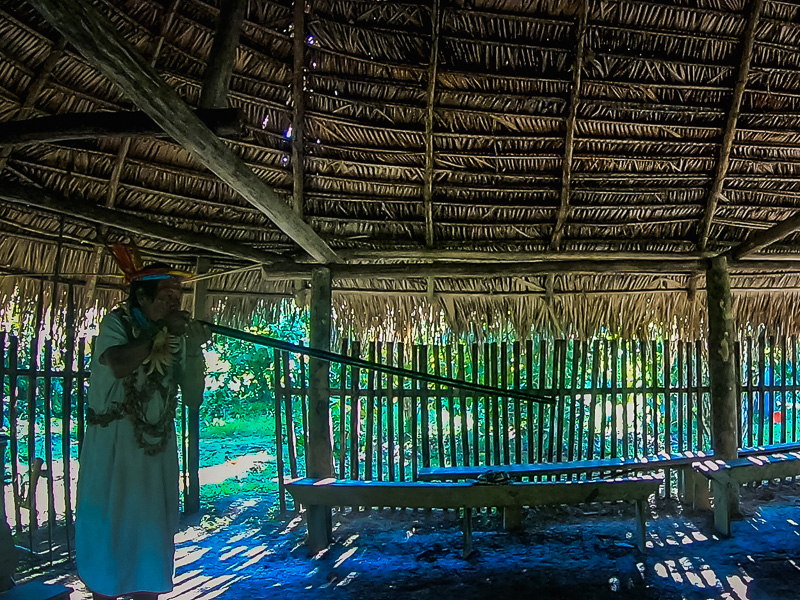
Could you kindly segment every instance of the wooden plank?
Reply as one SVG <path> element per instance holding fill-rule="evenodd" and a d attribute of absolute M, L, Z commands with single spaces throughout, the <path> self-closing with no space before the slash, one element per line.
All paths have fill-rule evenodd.
<path fill-rule="evenodd" d="M 458 389 L 461 424 L 461 433 L 462 461 L 464 465 L 470 465 L 469 428 L 469 416 L 466 392 Z M 466 380 L 466 375 L 465 348 L 464 344 L 458 343 L 458 373 L 457 378 L 460 380 Z"/>
<path fill-rule="evenodd" d="M 800 452 L 743 458 L 726 461 L 711 460 L 703 461 L 695 465 L 695 469 L 714 481 L 731 482 L 739 484 L 766 481 L 785 478 L 800 475 Z"/>
<path fill-rule="evenodd" d="M 398 405 L 397 409 L 398 433 L 398 466 L 400 482 L 405 480 L 405 462 L 406 442 L 405 423 L 406 407 L 405 379 L 402 377 L 398 377 Z M 397 342 L 397 366 L 405 366 L 404 342 Z"/>
<path fill-rule="evenodd" d="M 746 431 L 747 433 L 745 443 L 748 445 L 755 445 L 754 429 L 755 419 L 755 406 L 753 376 L 753 340 L 751 335 L 747 335 L 747 359 L 745 369 L 747 380 L 747 410 Z"/>
<path fill-rule="evenodd" d="M 338 257 L 307 223 L 303 220 L 239 158 L 227 144 L 211 132 L 167 83 L 118 32 L 113 24 L 84 0 L 32 0 L 33 5 L 47 21 L 86 57 L 89 62 L 114 83 L 138 106 L 197 159 L 275 223 L 278 227 L 320 263 L 338 262 Z"/>
<path fill-rule="evenodd" d="M 664 392 L 664 434 L 665 446 L 664 451 L 668 454 L 674 453 L 674 448 L 672 442 L 672 408 L 671 347 L 670 340 L 665 336 L 662 341 L 663 347 L 663 370 Z M 665 470 L 665 497 L 669 498 L 671 495 L 671 490 L 672 474 L 671 470 Z"/>
<path fill-rule="evenodd" d="M 46 475 L 47 515 L 48 555 L 52 564 L 53 530 L 55 523 L 55 498 L 53 476 L 53 470 L 52 401 L 52 338 L 45 339 L 43 369 L 44 373 L 42 394 L 43 398 L 44 440 L 44 447 Z"/>
<path fill-rule="evenodd" d="M 295 213 L 302 218 L 305 212 L 305 186 L 306 158 L 305 154 L 306 130 L 305 114 L 306 104 L 305 90 L 306 86 L 306 68 L 307 63 L 306 52 L 306 3 L 298 1 L 294 3 L 292 40 L 293 48 L 292 95 L 292 107 L 293 111 L 291 125 L 292 129 L 291 142 L 292 155 L 291 159 L 292 175 L 292 200 Z"/>
<path fill-rule="evenodd" d="M 396 480 L 395 465 L 395 456 L 397 447 L 397 443 L 395 439 L 395 412 L 399 405 L 400 411 L 397 420 L 398 423 L 402 421 L 402 401 L 395 401 L 395 394 L 394 375 L 387 375 L 386 395 L 387 399 L 387 460 L 388 478 L 391 482 Z M 388 364 L 394 364 L 395 356 L 395 349 L 394 342 L 390 341 L 386 343 L 386 360 Z M 402 386 L 400 386 L 401 392 L 402 398 Z"/>
<path fill-rule="evenodd" d="M 563 458 L 564 430 L 565 424 L 565 408 L 566 404 L 565 391 L 566 366 L 567 362 L 567 340 L 559 340 L 561 348 L 559 354 L 558 391 L 557 402 L 552 411 L 555 415 L 554 422 L 555 420 L 556 434 L 555 438 L 556 450 L 553 457 L 560 463 Z"/>
<path fill-rule="evenodd" d="M 500 399 L 496 396 L 492 396 L 491 398 L 487 398 L 487 402 L 491 404 L 492 444 L 492 464 L 497 465 L 502 464 L 501 447 L 501 432 L 500 409 L 499 405 Z M 488 384 L 494 387 L 498 387 L 498 346 L 496 342 L 491 342 L 489 346 L 488 374 L 490 378 Z"/>
<path fill-rule="evenodd" d="M 609 378 L 608 373 L 609 365 L 607 360 L 609 353 L 609 345 L 608 340 L 603 340 L 601 344 L 602 368 L 598 375 L 598 400 L 600 411 L 600 429 L 599 436 L 601 445 L 600 448 L 600 457 L 605 458 L 608 453 L 607 448 L 607 441 L 606 434 L 608 426 L 609 417 L 607 407 L 607 385 Z"/>
<path fill-rule="evenodd" d="M 593 343 L 592 354 L 592 370 L 590 386 L 590 407 L 587 452 L 587 457 L 592 460 L 595 455 L 595 448 L 597 408 L 598 377 L 601 359 L 600 352 L 600 340 L 595 339 Z"/>
<path fill-rule="evenodd" d="M 533 421 L 533 417 L 534 413 L 531 401 L 526 401 L 526 430 L 527 458 L 528 462 L 534 462 Z M 533 340 L 529 338 L 525 341 L 526 356 L 527 389 L 532 391 L 534 383 Z"/>
<path fill-rule="evenodd" d="M 449 443 L 450 463 L 453 467 L 458 465 L 456 438 L 456 423 L 455 414 L 454 391 L 453 387 L 448 387 L 447 392 L 447 401 L 449 420 Z M 453 360 L 452 347 L 449 343 L 445 348 L 445 359 L 447 370 L 447 377 L 453 379 Z"/>
<path fill-rule="evenodd" d="M 581 369 L 580 396 L 578 418 L 578 431 L 577 454 L 578 461 L 589 455 L 583 452 L 583 447 L 584 433 L 585 429 L 584 424 L 585 409 L 584 394 L 589 349 L 587 340 L 581 340 Z"/>
<path fill-rule="evenodd" d="M 400 483 L 302 479 L 286 484 L 298 503 L 358 506 L 404 506 L 420 508 L 454 508 L 463 507 L 478 508 L 488 506 L 537 506 L 553 504 L 579 504 L 591 502 L 605 502 L 646 498 L 656 492 L 662 481 L 660 477 L 645 476 L 633 478 L 572 482 L 554 482 L 514 483 L 496 486 L 467 483 L 428 483 L 416 482 Z"/>
<path fill-rule="evenodd" d="M 683 340 L 678 340 L 678 344 L 677 348 L 678 354 L 678 380 L 677 427 L 678 441 L 677 448 L 678 452 L 682 452 L 686 449 L 685 438 L 685 421 L 684 417 L 685 409 L 685 386 L 684 382 L 685 378 L 684 361 L 684 345 Z"/>
<path fill-rule="evenodd" d="M 518 396 L 514 398 L 514 436 L 515 462 L 523 462 L 522 447 L 522 426 L 521 403 Z M 521 350 L 521 345 L 519 340 L 515 340 L 512 347 L 513 371 L 513 375 L 514 379 L 513 384 L 515 390 L 521 390 L 521 384 L 522 359 Z"/>
<path fill-rule="evenodd" d="M 500 427 L 502 431 L 502 464 L 508 464 L 511 462 L 510 457 L 510 443 L 509 430 L 511 427 L 511 422 L 509 414 L 509 400 L 506 396 L 497 400 L 502 403 L 500 419 L 501 423 Z M 502 389 L 508 389 L 508 341 L 503 341 L 500 346 L 500 376 L 499 387 Z"/>
<path fill-rule="evenodd" d="M 347 411 L 346 392 L 348 388 L 347 383 L 347 375 L 348 369 L 344 364 L 340 364 L 340 383 L 339 406 L 339 478 L 344 479 L 346 476 L 346 461 L 348 442 Z M 342 340 L 341 355 L 347 355 L 349 346 L 347 338 Z"/>
<path fill-rule="evenodd" d="M 787 346 L 786 335 L 784 334 L 781 338 L 781 406 L 780 411 L 781 417 L 780 430 L 781 428 L 780 437 L 781 443 L 786 443 L 787 439 L 787 414 L 786 407 L 788 394 L 787 389 L 788 387 L 786 383 L 787 377 Z"/>
<path fill-rule="evenodd" d="M 374 404 L 375 398 L 374 379 L 375 371 L 369 370 L 367 373 L 367 387 L 365 400 L 366 406 L 365 456 L 364 475 L 365 480 L 373 480 L 373 475 L 374 447 L 373 441 L 375 433 L 375 417 Z M 375 362 L 375 343 L 373 339 L 368 345 L 368 355 L 370 362 Z"/>
<path fill-rule="evenodd" d="M 383 375 L 371 370 L 369 382 L 371 396 L 373 396 L 376 402 L 376 443 L 375 441 L 376 455 L 377 477 L 381 482 L 384 478 L 384 469 L 383 467 L 385 454 L 383 450 L 384 430 L 384 409 L 383 400 L 385 396 L 385 389 L 383 383 Z M 375 355 L 378 361 L 383 363 L 383 350 L 381 340 L 375 343 Z"/>
<path fill-rule="evenodd" d="M 792 340 L 792 363 L 793 367 L 792 388 L 792 442 L 797 441 L 797 432 L 798 428 L 797 419 L 797 408 L 798 378 L 798 339 L 793 337 Z"/>
<path fill-rule="evenodd" d="M 291 391 L 293 388 L 290 358 L 288 352 L 282 352 L 281 355 L 283 363 L 283 371 L 288 390 L 283 394 L 283 400 L 285 417 L 284 419 L 286 431 L 286 441 L 290 472 L 292 479 L 297 478 L 297 445 L 295 428 L 293 414 L 293 395 Z"/>
<path fill-rule="evenodd" d="M 629 418 L 630 398 L 630 387 L 628 384 L 628 373 L 629 355 L 628 350 L 630 342 L 627 340 L 620 340 L 622 351 L 621 376 L 622 384 L 621 388 L 622 396 L 622 412 L 623 442 L 622 453 L 625 458 L 630 457 L 630 422 Z"/>
<path fill-rule="evenodd" d="M 9 371 L 8 375 L 9 387 L 8 421 L 9 425 L 9 445 L 11 465 L 11 482 L 14 501 L 15 533 L 20 536 L 22 532 L 22 522 L 20 506 L 20 488 L 19 483 L 20 479 L 19 460 L 18 447 L 19 449 L 17 408 L 18 392 L 18 340 L 17 336 L 11 336 L 9 343 Z"/>
<path fill-rule="evenodd" d="M 479 397 L 473 394 L 472 397 L 473 433 L 472 437 L 473 443 L 473 465 L 481 464 L 480 455 L 480 444 L 479 425 L 480 421 L 479 408 Z M 472 379 L 473 383 L 479 382 L 479 349 L 477 343 L 473 343 L 471 349 L 471 357 Z"/>
<path fill-rule="evenodd" d="M 658 346 L 656 340 L 651 340 L 651 363 L 652 401 L 651 422 L 653 427 L 652 446 L 652 454 L 657 454 L 660 452 L 659 445 L 659 426 L 661 418 L 658 403 Z"/>
<path fill-rule="evenodd" d="M 428 468 L 431 464 L 430 416 L 430 392 L 428 386 L 428 382 L 418 382 L 419 396 L 419 419 L 421 427 L 421 443 L 422 465 Z M 429 373 L 428 346 L 423 344 L 418 347 L 419 357 L 418 370 L 424 373 Z"/>
<path fill-rule="evenodd" d="M 641 419 L 641 435 L 642 447 L 641 445 L 642 456 L 649 456 L 649 451 L 648 420 L 647 413 L 648 404 L 647 399 L 647 377 L 648 373 L 647 364 L 648 344 L 644 341 L 640 341 L 640 348 L 642 388 L 641 398 L 642 402 Z"/>
<path fill-rule="evenodd" d="M 759 355 L 758 366 L 759 370 L 758 375 L 759 406 L 758 427 L 756 442 L 759 446 L 766 443 L 765 428 L 766 392 L 767 385 L 765 380 L 766 374 L 765 367 L 766 361 L 765 357 L 766 351 L 766 340 L 764 335 L 759 337 L 758 351 Z"/>
<path fill-rule="evenodd" d="M 303 448 L 308 452 L 310 448 L 309 437 L 310 426 L 308 416 L 308 407 L 311 402 L 310 392 L 308 384 L 308 380 L 310 377 L 310 371 L 307 378 L 306 374 L 309 370 L 306 366 L 306 357 L 302 354 L 297 356 L 300 372 L 300 381 L 301 385 L 300 392 L 301 417 L 302 421 Z M 327 443 L 324 451 L 328 456 L 330 460 L 328 462 L 332 465 L 332 450 L 331 445 L 332 433 L 330 429 L 330 388 L 328 388 L 328 406 L 327 410 L 323 409 L 328 415 L 328 421 L 329 425 L 325 428 L 327 435 Z M 330 379 L 329 369 L 328 374 Z"/>
<path fill-rule="evenodd" d="M 737 405 L 737 447 L 741 448 L 744 444 L 743 431 L 743 413 L 742 390 L 742 383 L 744 379 L 742 368 L 742 346 L 741 342 L 738 338 L 734 345 L 735 359 L 735 371 L 737 375 L 737 387 L 736 391 Z"/>
<path fill-rule="evenodd" d="M 36 464 L 36 439 L 37 391 L 37 373 L 39 361 L 39 353 L 40 331 L 42 323 L 44 296 L 44 287 L 42 282 L 39 287 L 39 295 L 36 306 L 35 316 L 32 324 L 34 333 L 29 346 L 29 366 L 30 372 L 28 377 L 27 400 L 28 404 L 27 411 L 28 429 L 27 434 L 28 480 L 29 484 L 28 495 L 30 548 L 33 551 L 33 532 L 38 529 L 38 520 L 37 499 L 35 491 L 34 465 Z"/>
<path fill-rule="evenodd" d="M 281 404 L 282 397 L 285 392 L 286 385 L 283 380 L 281 353 L 277 350 L 273 350 L 274 402 L 274 419 L 276 454 L 276 463 L 278 486 L 279 504 L 281 516 L 286 514 L 286 504 L 285 475 L 283 453 L 283 431 Z"/>
<path fill-rule="evenodd" d="M 765 408 L 765 421 L 768 431 L 768 444 L 774 444 L 774 427 L 772 415 L 775 409 L 775 393 L 776 389 L 775 380 L 775 363 L 774 358 L 776 346 L 774 336 L 770 335 L 768 339 L 769 349 L 769 380 L 767 384 L 769 403 L 769 407 L 767 411 Z"/>
<path fill-rule="evenodd" d="M 86 337 L 79 339 L 78 345 L 77 374 L 77 396 L 76 400 L 77 408 L 77 428 L 78 448 L 79 456 L 81 451 L 85 432 L 85 391 L 86 387 L 85 358 Z"/>
<path fill-rule="evenodd" d="M 539 349 L 539 392 L 544 393 L 546 386 L 546 366 L 548 351 L 548 344 L 546 340 L 540 338 Z M 537 451 L 536 460 L 540 462 L 544 461 L 544 428 L 545 424 L 544 411 L 544 405 L 539 402 L 538 411 L 537 434 Z"/>
<path fill-rule="evenodd" d="M 419 380 L 412 378 L 411 402 L 410 411 L 411 425 L 410 429 L 411 433 L 411 442 L 412 451 L 411 455 L 412 479 L 416 481 L 416 475 L 419 469 L 418 461 L 419 459 L 419 447 L 418 443 L 419 435 L 418 417 L 419 391 Z M 411 351 L 411 355 L 412 371 L 418 371 L 421 369 L 419 358 L 419 346 L 413 345 Z"/>
<path fill-rule="evenodd" d="M 578 371 L 581 354 L 582 342 L 573 338 L 572 365 L 572 369 L 570 381 L 570 404 L 569 427 L 568 450 L 568 461 L 575 460 L 576 452 L 575 444 L 576 440 L 577 412 L 582 408 L 582 402 L 576 397 L 577 383 L 578 385 L 580 375 Z"/>
<path fill-rule="evenodd" d="M 618 441 L 619 435 L 618 428 L 619 412 L 618 389 L 618 361 L 619 351 L 617 338 L 611 341 L 610 367 L 611 365 L 611 443 L 610 454 L 612 458 L 617 458 L 619 455 Z"/>
<path fill-rule="evenodd" d="M 360 447 L 361 427 L 361 401 L 360 378 L 361 372 L 359 368 L 355 366 L 351 366 L 350 371 L 351 375 L 350 384 L 350 403 L 349 426 L 350 435 L 349 460 L 349 478 L 354 480 L 359 479 L 360 471 L 359 451 Z M 360 341 L 356 340 L 352 340 L 350 348 L 351 356 L 356 358 L 360 357 L 361 351 Z"/>
<path fill-rule="evenodd" d="M 440 385 L 435 384 L 434 392 L 435 394 L 435 400 L 434 404 L 435 408 L 436 437 L 438 456 L 438 464 L 443 465 L 445 460 L 444 438 L 445 434 L 444 430 L 443 413 L 442 415 L 443 407 Z M 437 377 L 441 375 L 440 352 L 440 348 L 438 344 L 433 346 L 434 368 L 434 373 Z"/>

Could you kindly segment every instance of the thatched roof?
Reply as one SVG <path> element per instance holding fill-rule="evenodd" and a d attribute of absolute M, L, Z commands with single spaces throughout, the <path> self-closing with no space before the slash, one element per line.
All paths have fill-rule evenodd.
<path fill-rule="evenodd" d="M 248 0 L 226 102 L 240 111 L 241 130 L 226 136 L 228 146 L 288 206 L 293 206 L 293 178 L 298 172 L 304 188 L 298 213 L 342 262 L 335 266 L 334 299 L 340 323 L 407 331 L 444 311 L 445 319 L 459 330 L 480 329 L 479 322 L 590 336 L 601 328 L 642 334 L 655 322 L 694 336 L 702 329 L 705 297 L 701 258 L 735 249 L 749 237 L 795 215 L 800 202 L 800 7 L 783 1 L 707 0 L 668 3 L 634 0 L 431 0 L 425 1 L 305 0 L 302 54 L 295 55 L 292 0 Z M 122 282 L 106 247 L 115 241 L 134 242 L 146 256 L 193 267 L 199 256 L 211 259 L 211 294 L 227 299 L 224 319 L 295 294 L 307 284 L 307 270 L 297 277 L 269 278 L 269 272 L 291 273 L 291 264 L 316 262 L 296 241 L 171 138 L 142 135 L 4 145 L 0 159 L 2 183 L 41 189 L 74 207 L 101 206 L 116 212 L 119 223 L 108 226 L 74 212 L 22 202 L 3 202 L 0 214 L 0 293 L 9 294 L 17 284 L 55 275 L 81 289 L 96 284 L 94 295 L 79 294 L 79 303 L 108 302 Z M 60 114 L 137 110 L 131 99 L 25 1 L 0 0 L 0 120 L 6 122 Z M 198 107 L 222 0 L 93 0 L 93 4 L 190 107 Z M 739 324 L 775 323 L 796 332 L 800 237 L 792 233 L 730 266 Z M 197 243 L 125 229 L 134 217 L 192 234 Z M 661 270 L 632 266 L 595 272 L 595 266 L 625 259 L 655 259 Z M 223 240 L 264 255 L 263 260 L 213 248 Z M 475 276 L 440 274 L 440 266 L 475 266 Z M 295 63 L 303 66 L 304 93 L 293 92 Z M 379 265 L 405 265 L 408 272 L 380 276 Z M 541 267 L 573 260 L 553 278 Z M 490 277 L 491 265 L 510 261 L 516 266 Z M 354 265 L 373 265 L 367 278 Z M 292 153 L 299 124 L 304 136 Z"/>

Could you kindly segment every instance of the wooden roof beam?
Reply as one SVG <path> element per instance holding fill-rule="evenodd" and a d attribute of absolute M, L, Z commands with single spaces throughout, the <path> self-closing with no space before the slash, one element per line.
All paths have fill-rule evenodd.
<path fill-rule="evenodd" d="M 224 108 L 227 104 L 227 96 L 241 30 L 244 19 L 247 0 L 229 0 L 222 2 L 210 54 L 204 71 L 199 106 L 203 108 Z"/>
<path fill-rule="evenodd" d="M 238 242 L 222 239 L 218 236 L 210 236 L 180 229 L 137 216 L 124 213 L 73 197 L 61 196 L 38 187 L 16 183 L 11 181 L 4 181 L 0 189 L 0 199 L 16 204 L 33 207 L 134 234 L 172 243 L 183 244 L 187 246 L 258 263 L 271 262 L 282 259 L 279 255 L 259 250 Z"/>
<path fill-rule="evenodd" d="M 294 211 L 301 219 L 305 211 L 305 149 L 304 145 L 305 135 L 305 80 L 306 76 L 305 59 L 305 0 L 294 0 L 293 28 L 294 32 L 293 45 L 293 69 L 292 92 L 293 105 L 292 126 L 292 167 L 293 183 L 292 194 Z"/>
<path fill-rule="evenodd" d="M 441 23 L 440 0 L 433 0 L 431 11 L 431 42 L 430 59 L 428 73 L 428 83 L 426 93 L 425 138 L 425 164 L 423 190 L 423 203 L 425 219 L 425 233 L 426 247 L 430 248 L 434 246 L 433 200 L 434 158 L 434 115 L 436 83 L 438 67 L 440 27 Z"/>
<path fill-rule="evenodd" d="M 737 122 L 749 74 L 754 48 L 756 30 L 763 7 L 763 0 L 751 0 L 750 13 L 744 35 L 742 53 L 737 80 L 734 89 L 720 151 L 719 160 L 708 197 L 705 213 L 698 226 L 698 246 L 701 251 L 706 248 L 715 212 L 728 169 L 731 151 L 736 132 Z"/>
<path fill-rule="evenodd" d="M 273 190 L 266 186 L 258 177 L 224 142 L 211 132 L 155 70 L 143 60 L 134 48 L 120 36 L 108 19 L 102 16 L 84 0 L 28 0 L 51 25 L 61 32 L 96 68 L 117 85 L 145 112 L 199 161 L 270 219 L 288 236 L 320 263 L 339 262 L 339 258 L 311 227 L 294 213 Z"/>
<path fill-rule="evenodd" d="M 569 104 L 569 111 L 566 123 L 566 134 L 565 149 L 562 167 L 560 205 L 557 215 L 550 246 L 550 250 L 557 250 L 560 245 L 569 211 L 570 186 L 571 182 L 571 172 L 577 112 L 580 90 L 584 49 L 584 41 L 588 15 L 587 0 L 583 0 L 580 5 L 576 36 L 576 45 L 575 60 L 573 66 L 573 76 Z"/>
<path fill-rule="evenodd" d="M 748 257 L 775 242 L 778 241 L 800 229 L 800 214 L 784 220 L 769 229 L 757 232 L 749 236 L 748 239 L 723 254 L 730 262 L 739 261 Z"/>
<path fill-rule="evenodd" d="M 110 137 L 167 137 L 166 133 L 144 112 L 119 111 L 115 112 L 70 113 L 24 120 L 0 123 L 0 146 L 4 147 Z M 212 109 L 195 111 L 196 115 L 218 136 L 231 136 L 239 134 L 242 130 L 238 109 Z"/>

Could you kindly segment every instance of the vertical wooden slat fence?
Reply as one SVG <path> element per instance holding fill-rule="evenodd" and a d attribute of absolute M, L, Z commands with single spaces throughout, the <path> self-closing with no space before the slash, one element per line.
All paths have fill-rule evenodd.
<path fill-rule="evenodd" d="M 553 405 L 495 397 L 343 365 L 334 365 L 331 386 L 331 420 L 337 476 L 363 479 L 413 481 L 420 466 L 485 464 L 500 465 L 516 462 L 556 461 L 606 457 L 638 457 L 711 448 L 707 363 L 703 343 L 694 341 L 558 340 L 535 337 L 524 341 L 442 345 L 411 345 L 398 342 L 342 342 L 342 354 L 508 389 L 529 389 L 555 398 Z M 71 444 L 82 444 L 88 352 L 86 341 L 69 334 L 58 351 L 47 342 L 40 356 L 38 336 L 32 331 L 21 342 L 17 331 L 0 335 L 3 422 L 9 433 L 7 502 L 8 518 L 15 532 L 31 542 L 40 522 L 52 530 L 50 546 L 60 543 L 64 524 L 72 524 L 74 500 L 69 483 L 76 473 Z M 797 440 L 798 339 L 764 335 L 744 335 L 737 345 L 737 369 L 740 379 L 740 445 L 745 446 Z M 307 367 L 304 357 L 274 350 L 271 378 L 274 396 L 267 409 L 275 419 L 276 458 L 282 511 L 287 506 L 282 479 L 304 474 L 303 447 L 307 442 Z M 39 505 L 29 482 L 39 459 L 43 463 Z M 54 473 L 63 473 L 63 489 L 53 490 Z M 74 315 L 66 319 L 74 331 Z M 61 471 L 52 467 L 63 459 Z M 53 441 L 61 433 L 61 444 Z"/>

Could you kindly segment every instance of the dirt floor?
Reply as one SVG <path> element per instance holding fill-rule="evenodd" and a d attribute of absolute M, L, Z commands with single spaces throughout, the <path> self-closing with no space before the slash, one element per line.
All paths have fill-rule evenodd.
<path fill-rule="evenodd" d="M 310 558 L 304 545 L 304 523 L 296 517 L 281 521 L 263 519 L 274 498 L 239 498 L 218 503 L 216 514 L 185 521 L 177 539 L 177 569 L 174 592 L 165 598 L 192 600 L 262 598 L 322 599 L 407 598 L 420 600 L 496 598 L 538 598 L 581 599 L 627 598 L 690 599 L 720 598 L 765 600 L 800 599 L 800 484 L 771 485 L 742 490 L 744 519 L 735 522 L 731 539 L 718 539 L 713 533 L 709 513 L 683 509 L 675 501 L 659 499 L 652 506 L 653 518 L 648 525 L 648 553 L 644 557 L 633 547 L 634 511 L 629 505 L 593 505 L 582 509 L 563 507 L 528 510 L 522 533 L 503 532 L 498 514 L 483 514 L 474 520 L 474 553 L 466 560 L 462 559 L 460 521 L 453 511 L 379 511 L 334 514 L 335 541 L 328 550 Z M 25 560 L 21 567 L 40 581 L 62 583 L 74 588 L 72 600 L 89 598 L 69 564 L 46 572 Z"/>

